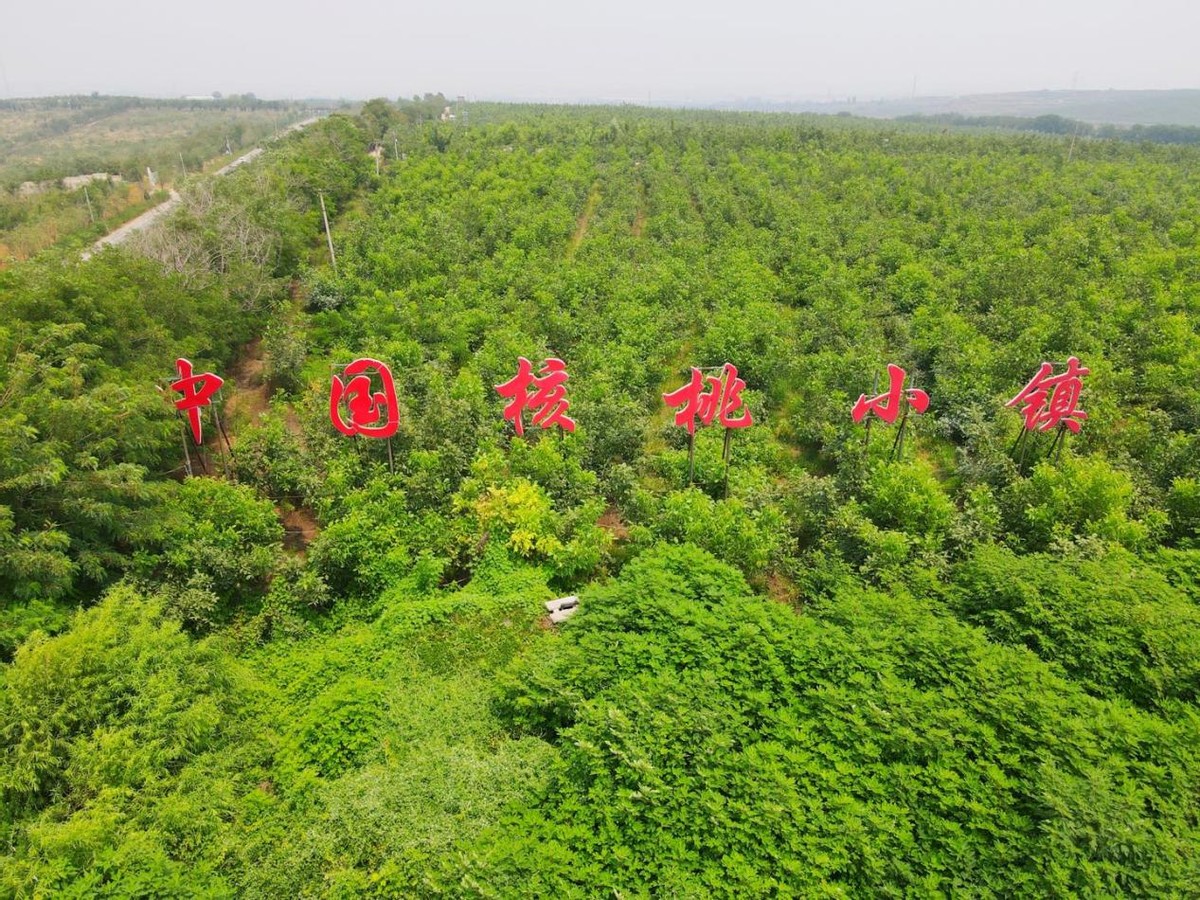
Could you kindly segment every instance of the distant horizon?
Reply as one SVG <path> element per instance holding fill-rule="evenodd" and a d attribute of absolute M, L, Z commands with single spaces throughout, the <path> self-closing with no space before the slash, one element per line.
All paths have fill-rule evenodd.
<path fill-rule="evenodd" d="M 1102 88 L 1036 88 L 1015 90 L 951 91 L 912 94 L 904 93 L 868 95 L 840 94 L 820 96 L 800 94 L 750 94 L 692 99 L 671 98 L 655 99 L 651 93 L 642 98 L 595 95 L 569 97 L 544 95 L 490 94 L 457 94 L 439 90 L 424 89 L 406 92 L 366 92 L 360 95 L 335 94 L 265 94 L 251 89 L 198 91 L 187 93 L 161 93 L 138 91 L 64 91 L 38 94 L 0 95 L 0 101 L 44 100 L 68 97 L 129 97 L 152 100 L 215 99 L 214 94 L 219 92 L 221 99 L 250 95 L 263 102 L 299 102 L 313 100 L 357 103 L 379 98 L 394 101 L 440 93 L 451 101 L 462 95 L 464 102 L 563 105 L 619 105 L 690 108 L 714 108 L 737 103 L 756 103 L 782 105 L 798 103 L 840 105 L 903 102 L 1048 94 L 1065 95 L 1156 94 L 1200 92 L 1199 84 L 1193 87 L 1139 88 L 1114 87 Z"/>

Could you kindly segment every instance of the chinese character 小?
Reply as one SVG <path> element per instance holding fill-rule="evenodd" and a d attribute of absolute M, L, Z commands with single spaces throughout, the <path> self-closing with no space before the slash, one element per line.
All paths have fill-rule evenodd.
<path fill-rule="evenodd" d="M 902 395 L 918 414 L 926 411 L 930 402 L 928 394 L 924 391 L 916 388 L 911 388 L 905 391 L 904 386 L 907 376 L 905 370 L 893 363 L 887 366 L 890 381 L 888 391 L 870 399 L 861 394 L 851 411 L 854 423 L 860 423 L 871 413 L 890 425 L 894 423 L 900 413 L 902 405 Z"/>
<path fill-rule="evenodd" d="M 343 374 L 348 380 L 344 382 L 338 375 L 332 375 L 329 409 L 332 425 L 341 433 L 350 436 L 358 434 L 373 438 L 389 438 L 397 432 L 399 420 L 398 403 L 392 374 L 386 364 L 370 358 L 359 358 L 345 367 Z M 371 376 L 372 370 L 379 375 L 383 391 L 373 391 Z M 342 405 L 349 411 L 349 422 L 343 419 Z"/>
<path fill-rule="evenodd" d="M 201 407 L 209 405 L 212 397 L 224 383 L 223 379 L 212 373 L 193 374 L 193 364 L 185 358 L 178 358 L 176 363 L 179 379 L 171 384 L 172 390 L 182 393 L 183 397 L 175 401 L 176 408 L 187 413 L 194 441 L 197 446 L 202 445 Z"/>
<path fill-rule="evenodd" d="M 569 377 L 562 359 L 550 358 L 545 360 L 538 375 L 534 375 L 532 363 L 524 357 L 519 357 L 517 374 L 510 380 L 494 387 L 498 394 L 509 401 L 503 412 L 504 418 L 512 422 L 518 435 L 524 435 L 524 411 L 528 408 L 532 413 L 532 422 L 545 430 L 555 424 L 569 432 L 574 432 L 575 421 L 566 415 L 570 405 L 566 395 L 565 385 Z"/>

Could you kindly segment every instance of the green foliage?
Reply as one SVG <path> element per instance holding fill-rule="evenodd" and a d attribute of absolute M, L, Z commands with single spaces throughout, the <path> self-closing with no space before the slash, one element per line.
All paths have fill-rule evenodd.
<path fill-rule="evenodd" d="M 1057 541 L 1077 536 L 1093 536 L 1136 548 L 1146 541 L 1148 534 L 1145 524 L 1130 517 L 1134 488 L 1131 478 L 1098 458 L 1068 458 L 1059 465 L 1041 463 L 1030 477 L 1013 485 L 1007 494 L 1008 525 L 1028 550 L 1047 550 Z"/>
<path fill-rule="evenodd" d="M 1178 546 L 1200 546 L 1200 480 L 1193 478 L 1179 478 L 1174 481 L 1166 499 L 1166 510 L 1169 517 L 1171 537 Z"/>
<path fill-rule="evenodd" d="M 312 766 L 322 777 L 335 777 L 366 762 L 372 753 L 379 750 L 375 739 L 383 713 L 380 687 L 367 679 L 352 679 L 341 680 L 336 686 L 317 696 L 309 706 L 305 715 L 296 722 L 289 742 L 291 751 L 302 765 Z"/>
<path fill-rule="evenodd" d="M 500 708 L 513 725 L 555 738 L 563 761 L 537 809 L 510 815 L 492 851 L 481 854 L 470 874 L 479 894 L 497 897 L 514 890 L 575 896 L 595 888 L 636 895 L 899 895 L 919 890 L 978 895 L 1173 892 L 1197 874 L 1181 850 L 1195 837 L 1186 788 L 1140 767 L 1146 742 L 1176 754 L 1196 732 L 1195 716 L 1171 726 L 1124 708 L 1100 707 L 1027 656 L 1000 647 L 913 602 L 855 590 L 803 617 L 753 596 L 735 571 L 688 547 L 644 553 L 612 587 L 591 592 L 565 633 L 511 668 L 501 684 Z M 1186 752 L 1185 777 L 1189 784 L 1200 774 L 1194 754 Z M 1118 842 L 1089 841 L 1097 831 Z"/>
<path fill-rule="evenodd" d="M 158 556 L 145 556 L 145 565 L 157 567 L 156 574 L 164 580 L 171 605 L 188 625 L 201 629 L 210 627 L 234 606 L 264 592 L 267 578 L 274 568 L 280 551 L 282 527 L 271 503 L 258 497 L 250 488 L 208 478 L 190 478 L 174 491 L 172 514 L 164 517 Z"/>
<path fill-rule="evenodd" d="M 70 633 L 54 638 L 36 637 L 20 649 L 5 673 L 0 711 L 4 732 L 3 798 L 9 810 L 40 808 L 63 792 L 78 792 L 82 798 L 106 788 L 137 787 L 164 775 L 182 759 L 199 752 L 214 741 L 222 719 L 220 704 L 205 695 L 225 688 L 228 678 L 211 652 L 194 644 L 164 617 L 161 607 L 124 588 L 113 590 L 98 607 L 78 614 Z"/>
<path fill-rule="evenodd" d="M 264 375 L 274 387 L 285 392 L 295 392 L 302 387 L 301 374 L 307 351 L 303 334 L 291 323 L 284 322 L 275 324 L 266 329 L 263 339 L 265 358 Z"/>
<path fill-rule="evenodd" d="M 316 467 L 317 463 L 305 450 L 299 437 L 289 428 L 286 413 L 274 408 L 270 413 L 260 417 L 258 421 L 240 431 L 233 461 L 238 481 L 252 486 L 262 494 L 278 501 L 288 500 L 295 503 L 311 500 L 319 494 L 320 474 Z"/>
<path fill-rule="evenodd" d="M 778 511 L 771 507 L 761 510 L 751 510 L 742 500 L 734 499 L 716 501 L 695 489 L 670 493 L 654 516 L 654 523 L 647 531 L 656 538 L 694 544 L 702 547 L 724 561 L 736 565 L 748 574 L 757 574 L 764 570 L 781 543 L 779 532 L 783 523 Z"/>
<path fill-rule="evenodd" d="M 883 528 L 895 529 L 936 544 L 945 538 L 954 523 L 955 507 L 928 466 L 915 463 L 904 465 L 878 465 L 871 473 L 866 486 L 865 511 L 876 524 Z"/>
<path fill-rule="evenodd" d="M 982 547 L 955 571 L 952 606 L 966 620 L 983 626 L 994 639 L 1006 644 L 1027 647 L 1043 658 L 1059 665 L 1090 692 L 1105 697 L 1122 696 L 1142 706 L 1157 707 L 1177 700 L 1196 701 L 1200 685 L 1200 609 L 1186 593 L 1174 587 L 1160 574 L 1123 550 L 1113 549 L 1093 558 L 1081 553 L 1029 554 L 1022 557 L 999 547 Z"/>
<path fill-rule="evenodd" d="M 84 265 L 49 262 L 30 264 L 0 275 L 0 449 L 0 630 L 21 637 L 19 622 L 51 624 L 55 619 L 26 609 L 93 596 L 129 568 L 131 556 L 149 544 L 169 493 L 151 474 L 179 467 L 179 423 L 158 387 L 172 374 L 175 355 L 188 356 L 201 366 L 206 358 L 224 359 L 246 326 L 218 292 L 186 293 L 179 281 L 163 276 L 151 264 L 104 254 Z"/>

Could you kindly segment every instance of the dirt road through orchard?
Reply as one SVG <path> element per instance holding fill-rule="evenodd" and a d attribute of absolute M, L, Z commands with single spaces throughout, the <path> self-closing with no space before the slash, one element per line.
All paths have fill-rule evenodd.
<path fill-rule="evenodd" d="M 171 190 L 167 199 L 158 205 L 117 228 L 99 240 L 88 250 L 83 252 L 82 257 L 86 260 L 105 246 L 121 244 L 132 235 L 149 227 L 173 210 L 181 201 L 181 197 L 175 190 Z M 260 146 L 249 151 L 214 173 L 215 176 L 224 176 L 256 158 L 264 152 L 264 148 Z M 291 125 L 279 132 L 272 140 L 302 129 L 319 120 L 320 116 L 314 116 Z"/>

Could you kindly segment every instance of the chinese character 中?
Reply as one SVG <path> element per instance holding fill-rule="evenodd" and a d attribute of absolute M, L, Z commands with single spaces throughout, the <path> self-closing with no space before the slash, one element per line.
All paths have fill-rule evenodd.
<path fill-rule="evenodd" d="M 193 364 L 185 358 L 178 358 L 176 364 L 180 378 L 171 384 L 172 390 L 182 393 L 183 397 L 175 401 L 176 408 L 187 413 L 194 441 L 197 446 L 202 445 L 201 407 L 210 405 L 212 396 L 224 385 L 224 380 L 211 372 L 193 375 Z"/>
<path fill-rule="evenodd" d="M 705 425 L 709 425 L 715 417 L 725 428 L 743 428 L 753 424 L 752 416 L 741 397 L 741 392 L 747 385 L 739 376 L 735 365 L 727 363 L 722 367 L 721 376 L 704 376 L 700 369 L 692 368 L 690 381 L 679 388 L 662 396 L 667 406 L 677 410 L 674 418 L 676 426 L 685 427 L 689 434 L 694 434 L 697 418 Z"/>
<path fill-rule="evenodd" d="M 566 397 L 565 385 L 569 377 L 562 359 L 550 358 L 545 360 L 538 376 L 534 376 L 532 363 L 524 357 L 519 357 L 517 373 L 512 379 L 494 388 L 500 396 L 510 401 L 504 408 L 503 417 L 512 422 L 518 435 L 524 435 L 523 415 L 526 408 L 532 411 L 532 422 L 544 429 L 557 425 L 569 432 L 574 432 L 575 421 L 566 415 L 570 405 Z"/>
<path fill-rule="evenodd" d="M 893 363 L 887 366 L 890 381 L 888 391 L 873 398 L 867 398 L 865 394 L 860 396 L 852 411 L 852 418 L 855 423 L 860 423 L 871 413 L 890 425 L 894 423 L 900 413 L 904 398 L 918 414 L 926 411 L 930 401 L 927 393 L 917 388 L 911 388 L 905 391 L 904 386 L 907 376 L 905 370 Z"/>
<path fill-rule="evenodd" d="M 343 374 L 348 380 L 344 382 L 337 374 L 332 376 L 329 410 L 332 424 L 341 433 L 350 436 L 358 434 L 373 438 L 389 438 L 397 432 L 399 421 L 398 401 L 391 372 L 385 364 L 370 358 L 359 358 L 345 367 Z M 373 391 L 371 375 L 372 371 L 378 374 L 383 390 Z M 342 413 L 343 404 L 349 413 L 349 423 L 344 419 Z"/>
<path fill-rule="evenodd" d="M 1006 408 L 1024 404 L 1020 411 L 1024 418 L 1025 430 L 1046 432 L 1053 429 L 1061 424 L 1073 433 L 1078 434 L 1081 428 L 1081 421 L 1088 417 L 1087 413 L 1077 408 L 1082 388 L 1082 377 L 1089 375 L 1090 370 L 1082 366 L 1077 358 L 1073 356 L 1068 359 L 1066 372 L 1053 376 L 1054 364 L 1043 361 L 1038 372 L 1018 395 L 1007 403 Z"/>

